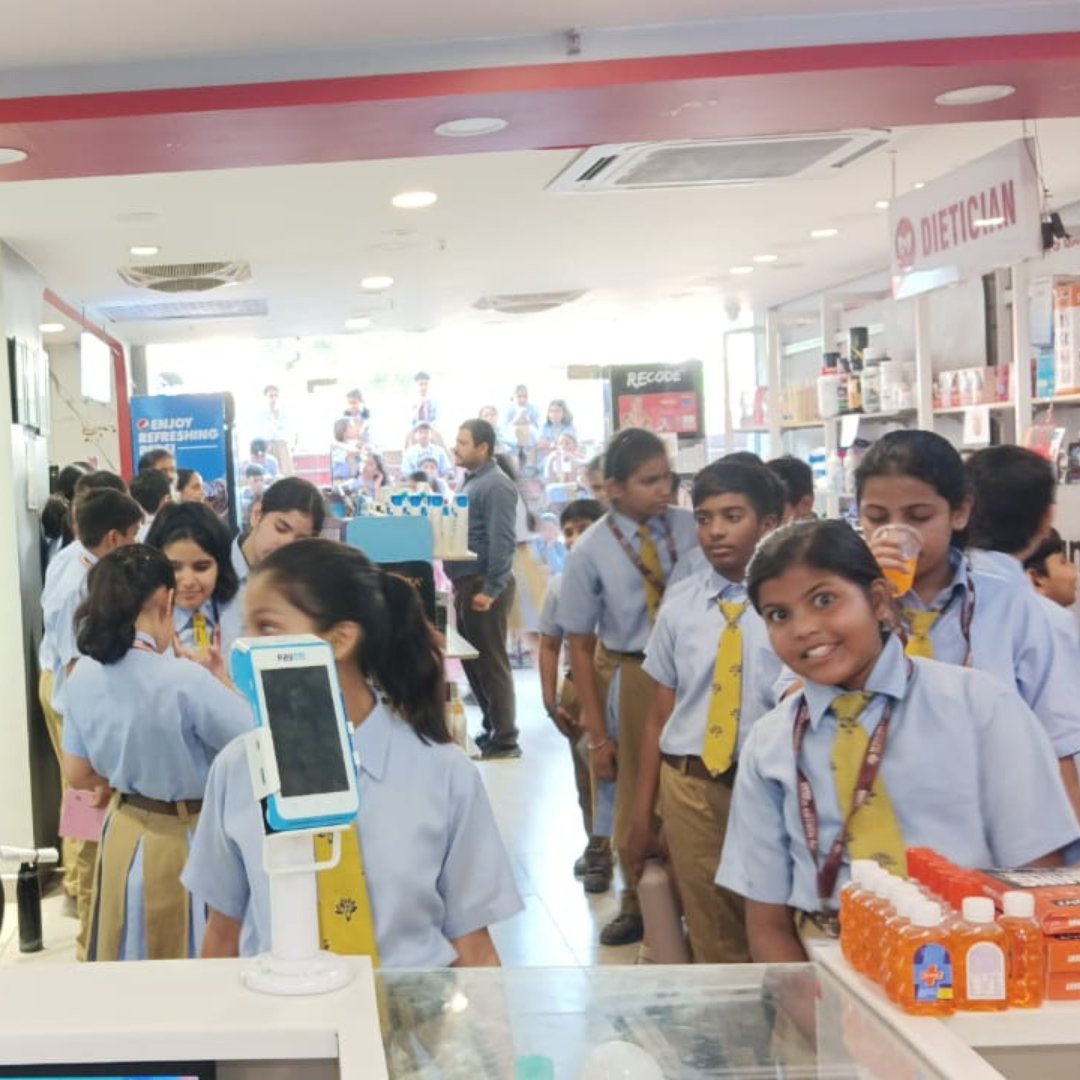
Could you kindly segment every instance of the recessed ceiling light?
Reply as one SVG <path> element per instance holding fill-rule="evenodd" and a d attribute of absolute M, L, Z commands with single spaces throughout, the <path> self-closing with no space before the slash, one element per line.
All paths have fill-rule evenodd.
<path fill-rule="evenodd" d="M 1006 218 L 1002 216 L 975 219 L 972 223 L 974 228 L 983 229 L 989 229 L 998 227 L 1006 223 Z"/>
<path fill-rule="evenodd" d="M 436 126 L 434 130 L 435 134 L 443 137 L 460 138 L 490 135 L 501 131 L 509 126 L 509 122 L 501 118 L 489 117 L 470 117 L 445 122 Z"/>
<path fill-rule="evenodd" d="M 833 238 L 839 234 L 839 229 L 832 227 L 812 230 L 810 234 L 811 238 L 817 240 Z"/>
<path fill-rule="evenodd" d="M 775 254 L 761 254 L 753 257 L 753 262 L 762 265 L 775 263 L 779 261 L 779 256 Z"/>
<path fill-rule="evenodd" d="M 145 257 L 154 256 L 158 254 L 160 250 L 159 246 L 151 245 L 134 245 L 129 248 L 129 253 L 133 256 L 141 256 Z"/>
<path fill-rule="evenodd" d="M 989 103 L 1005 99 L 1016 93 L 1016 87 L 1010 85 L 998 84 L 996 85 L 978 85 L 949 91 L 936 96 L 935 103 L 940 106 L 951 107 L 970 106 Z"/>
<path fill-rule="evenodd" d="M 926 186 L 926 182 L 918 181 L 913 184 L 913 190 L 923 190 Z"/>
<path fill-rule="evenodd" d="M 742 265 L 729 268 L 729 273 L 736 276 L 744 276 L 754 273 L 754 266 Z"/>
<path fill-rule="evenodd" d="M 390 288 L 394 283 L 394 278 L 388 275 L 374 275 L 362 279 L 360 283 L 363 290 L 376 292 L 383 291 Z"/>
<path fill-rule="evenodd" d="M 227 288 L 231 288 L 238 287 L 242 283 L 239 281 L 230 281 L 224 283 L 221 287 Z"/>
<path fill-rule="evenodd" d="M 54 334 L 63 332 L 66 328 L 64 324 L 53 322 L 47 322 L 39 325 L 39 331 L 44 334 Z"/>
<path fill-rule="evenodd" d="M 890 200 L 882 199 L 875 202 L 874 206 L 877 211 L 884 211 L 889 209 L 891 204 Z"/>
<path fill-rule="evenodd" d="M 427 191 L 409 191 L 397 194 L 391 199 L 393 207 L 401 209 L 422 209 L 434 205 L 438 199 L 437 193 Z"/>
<path fill-rule="evenodd" d="M 26 151 L 17 148 L 9 147 L 0 147 L 0 165 L 10 165 L 20 163 L 28 159 L 29 155 Z"/>
<path fill-rule="evenodd" d="M 369 317 L 350 317 L 345 320 L 345 325 L 348 330 L 363 330 L 369 328 L 372 324 L 372 319 Z"/>

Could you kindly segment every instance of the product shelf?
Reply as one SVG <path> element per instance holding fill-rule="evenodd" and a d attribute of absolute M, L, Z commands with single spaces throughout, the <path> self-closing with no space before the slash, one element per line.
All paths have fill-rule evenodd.
<path fill-rule="evenodd" d="M 940 407 L 933 410 L 935 416 L 955 416 L 962 415 L 972 408 L 979 408 L 987 404 L 991 411 L 1009 411 L 1015 408 L 1014 402 L 993 402 L 977 404 L 947 407 Z M 1080 395 L 1075 399 L 1080 404 Z"/>

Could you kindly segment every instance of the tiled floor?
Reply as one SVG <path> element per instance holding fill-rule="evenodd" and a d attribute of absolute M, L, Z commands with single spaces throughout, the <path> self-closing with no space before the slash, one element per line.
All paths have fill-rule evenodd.
<path fill-rule="evenodd" d="M 633 963 L 637 956 L 637 946 L 614 949 L 598 946 L 599 929 L 618 910 L 615 889 L 600 897 L 588 897 L 572 875 L 572 865 L 585 844 L 567 743 L 546 717 L 540 705 L 537 675 L 532 669 L 516 673 L 523 758 L 480 765 L 527 909 L 514 919 L 494 928 L 494 935 L 505 966 L 581 966 L 602 963 Z M 75 919 L 65 916 L 60 895 L 47 896 L 43 908 L 45 950 L 32 955 L 19 952 L 13 880 L 5 881 L 9 901 L 0 935 L 0 964 L 74 961 Z M 469 710 L 474 734 L 478 727 L 475 710 Z"/>

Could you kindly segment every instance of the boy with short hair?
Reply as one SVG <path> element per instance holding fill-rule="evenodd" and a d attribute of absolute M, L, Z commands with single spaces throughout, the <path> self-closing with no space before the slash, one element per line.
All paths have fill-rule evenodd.
<path fill-rule="evenodd" d="M 613 867 L 610 838 L 593 835 L 593 796 L 587 748 L 580 747 L 584 732 L 579 723 L 580 708 L 572 679 L 567 672 L 560 691 L 559 680 L 564 633 L 557 617 L 558 602 L 562 574 L 551 577 L 540 617 L 539 671 L 545 711 L 569 743 L 583 822 L 588 841 L 585 851 L 575 863 L 574 874 L 582 879 L 585 891 L 589 893 L 605 893 L 612 881 Z M 568 503 L 558 519 L 567 552 L 571 550 L 579 537 L 604 515 L 604 507 L 597 500 L 581 499 Z"/>
<path fill-rule="evenodd" d="M 778 478 L 761 464 L 723 459 L 702 470 L 694 480 L 692 496 L 699 543 L 706 560 L 667 593 L 646 649 L 644 668 L 654 692 L 645 732 L 630 848 L 635 873 L 640 874 L 647 856 L 660 850 L 652 819 L 657 799 L 672 868 L 683 903 L 694 962 L 703 963 L 746 962 L 749 958 L 742 898 L 715 885 L 728 818 L 739 751 L 753 722 L 776 706 L 775 687 L 783 666 L 771 646 L 764 621 L 750 605 L 744 582 L 746 570 L 759 541 L 778 526 L 784 507 L 784 490 Z"/>
<path fill-rule="evenodd" d="M 130 494 L 144 511 L 145 520 L 138 537 L 139 543 L 143 540 L 160 509 L 171 502 L 173 497 L 173 489 L 167 474 L 163 470 L 151 469 L 140 473 L 130 486 Z"/>
<path fill-rule="evenodd" d="M 766 462 L 766 467 L 778 477 L 785 489 L 785 507 L 783 519 L 784 525 L 793 521 L 814 519 L 815 495 L 813 473 L 809 464 L 802 460 L 791 455 L 786 455 Z"/>
<path fill-rule="evenodd" d="M 1070 608 L 1075 604 L 1077 597 L 1078 568 L 1075 562 L 1069 558 L 1066 544 L 1057 529 L 1051 529 L 1050 534 L 1024 561 L 1023 566 L 1038 593 L 1051 603 L 1062 608 Z"/>
<path fill-rule="evenodd" d="M 175 487 L 177 479 L 177 466 L 174 454 L 169 450 L 161 448 L 148 451 L 142 455 L 138 463 L 138 472 L 140 476 L 145 473 L 153 471 L 159 471 L 167 477 L 171 488 Z"/>
<path fill-rule="evenodd" d="M 51 709 L 61 743 L 67 679 L 80 655 L 76 639 L 75 613 L 86 594 L 86 579 L 91 567 L 116 548 L 134 543 L 143 521 L 143 510 L 133 498 L 112 488 L 88 489 L 76 497 L 74 512 L 78 538 L 69 546 L 74 552 L 50 578 L 42 595 L 44 626 L 41 656 L 49 665 L 52 677 Z M 73 843 L 71 848 L 76 868 L 76 899 L 80 925 L 77 947 L 77 958 L 85 960 L 90 926 L 92 882 L 97 855 L 97 843 Z"/>

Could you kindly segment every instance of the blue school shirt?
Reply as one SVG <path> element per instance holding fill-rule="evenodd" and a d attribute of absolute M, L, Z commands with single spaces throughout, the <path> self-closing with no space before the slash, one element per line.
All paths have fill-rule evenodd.
<path fill-rule="evenodd" d="M 208 631 L 212 641 L 215 630 L 221 621 L 221 609 L 212 599 L 204 603 L 198 610 L 189 610 L 174 606 L 174 620 L 177 636 L 184 649 L 193 650 L 197 648 L 194 635 L 194 616 L 200 613 L 206 618 Z"/>
<path fill-rule="evenodd" d="M 1013 685 L 1042 723 L 1059 759 L 1080 753 L 1080 666 L 1062 653 L 1062 648 L 1018 560 L 998 552 L 975 551 L 970 554 L 971 570 L 961 552 L 954 550 L 951 557 L 954 573 L 953 582 L 928 606 L 912 591 L 901 600 L 901 608 L 945 611 L 930 632 L 935 660 L 954 665 L 964 665 L 968 649 L 962 630 L 962 613 L 972 583 L 975 590 L 975 608 L 971 629 L 972 666 Z"/>
<path fill-rule="evenodd" d="M 705 567 L 668 590 L 646 649 L 644 669 L 656 682 L 676 692 L 675 706 L 660 735 L 660 751 L 674 755 L 701 756 L 703 750 L 717 654 L 726 623 L 718 603 L 743 603 L 749 601 L 744 583 L 732 583 L 707 563 Z M 774 688 L 783 666 L 771 645 L 763 618 L 749 605 L 737 623 L 742 631 L 742 680 L 737 747 L 741 749 L 753 723 L 778 704 Z"/>
<path fill-rule="evenodd" d="M 227 659 L 233 643 L 239 638 L 245 636 L 244 611 L 244 596 L 251 571 L 241 547 L 241 537 L 236 537 L 233 542 L 231 550 L 231 562 L 239 582 L 238 592 L 231 601 L 220 606 L 221 648 L 222 655 Z"/>
<path fill-rule="evenodd" d="M 568 634 L 598 634 L 604 647 L 617 652 L 640 653 L 644 651 L 651 630 L 646 603 L 643 577 L 612 532 L 605 518 L 594 524 L 577 542 L 567 561 L 558 608 L 558 618 Z M 689 554 L 698 548 L 694 515 L 688 510 L 669 508 L 664 519 L 654 518 L 647 521 L 670 588 L 688 572 Z M 611 515 L 635 552 L 640 552 L 641 541 L 637 534 L 639 524 L 613 510 Z M 673 568 L 666 538 L 665 519 L 675 543 L 679 563 Z"/>
<path fill-rule="evenodd" d="M 458 958 L 451 941 L 513 916 L 524 908 L 479 772 L 456 746 L 425 744 L 386 704 L 379 704 L 352 736 L 361 767 L 358 827 L 381 961 L 385 967 L 434 967 L 451 965 Z M 244 956 L 271 948 L 269 882 L 262 868 L 263 824 L 261 810 L 253 795 L 244 741 L 227 746 L 212 767 L 203 809 L 182 880 L 197 901 L 245 924 L 240 948 Z"/>
<path fill-rule="evenodd" d="M 888 697 L 896 701 L 880 772 L 896 812 L 907 847 L 931 847 L 963 867 L 1017 867 L 1071 844 L 1080 832 L 1045 731 L 1014 691 L 982 672 L 920 659 L 913 660 L 910 682 L 900 640 L 889 638 L 866 686 L 877 694 L 859 720 L 870 735 L 883 715 Z M 792 731 L 803 694 L 795 694 L 754 725 L 742 753 L 717 883 L 755 901 L 815 912 L 819 907 L 816 869 L 807 846 L 799 806 Z M 799 761 L 813 790 L 820 821 L 819 858 L 823 861 L 842 825 L 830 761 L 837 724 L 829 706 L 843 690 L 810 682 L 804 688 L 811 718 Z M 839 889 L 850 876 L 846 860 L 837 883 Z"/>
<path fill-rule="evenodd" d="M 86 578 L 98 558 L 76 540 L 69 547 L 73 554 L 56 567 L 56 571 L 47 582 L 42 598 L 45 640 L 40 650 L 48 660 L 54 677 L 52 700 L 52 708 L 61 715 L 65 714 L 67 674 L 67 666 L 80 656 L 76 638 L 75 614 L 86 595 Z"/>
<path fill-rule="evenodd" d="M 558 574 L 550 578 L 539 618 L 539 624 L 538 628 L 541 635 L 560 639 L 564 637 L 564 630 L 558 618 L 558 607 L 563 575 Z"/>
<path fill-rule="evenodd" d="M 1039 598 L 1042 608 L 1060 641 L 1072 644 L 1080 643 L 1080 624 L 1075 611 L 1064 607 L 1049 598 L 1040 594 Z"/>
<path fill-rule="evenodd" d="M 132 648 L 118 663 L 106 665 L 86 656 L 80 659 L 71 675 L 63 735 L 64 751 L 83 758 L 119 792 L 170 802 L 203 797 L 211 763 L 219 751 L 255 725 L 250 703 L 196 663 L 172 655 Z M 154 648 L 152 639 L 139 634 L 139 638 Z"/>

